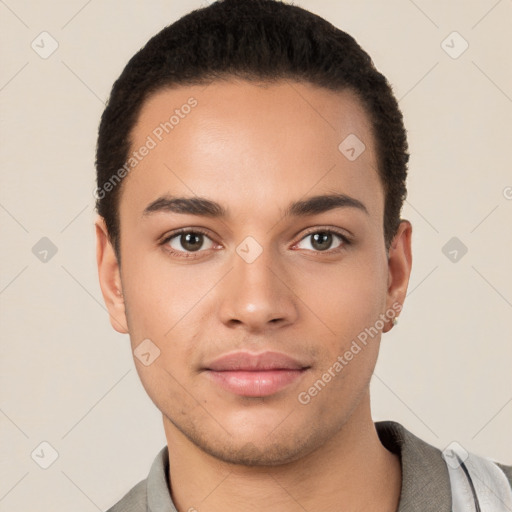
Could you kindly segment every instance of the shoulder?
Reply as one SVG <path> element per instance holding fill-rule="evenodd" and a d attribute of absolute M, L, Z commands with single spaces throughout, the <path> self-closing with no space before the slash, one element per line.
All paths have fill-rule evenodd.
<path fill-rule="evenodd" d="M 442 450 L 417 437 L 400 424 L 393 421 L 383 421 L 374 423 L 382 444 L 388 449 L 400 457 L 402 469 L 402 486 L 399 511 L 451 511 L 453 477 L 450 466 L 446 461 Z M 480 468 L 486 474 L 490 467 L 490 477 L 489 484 L 503 490 L 505 494 L 510 494 L 505 487 L 512 487 L 512 467 L 497 463 L 476 455 L 466 453 L 471 459 L 465 464 L 476 470 Z"/>
<path fill-rule="evenodd" d="M 170 512 L 177 512 L 172 500 L 171 495 L 167 480 L 167 475 L 169 468 L 168 449 L 165 445 L 156 456 L 153 462 L 147 478 L 141 481 L 136 485 L 119 501 L 106 512 L 145 512 L 148 510 L 164 510 Z"/>
<path fill-rule="evenodd" d="M 136 485 L 120 500 L 116 504 L 109 508 L 107 512 L 146 512 L 147 494 L 147 481 L 145 478 Z"/>
<path fill-rule="evenodd" d="M 413 434 L 400 424 L 394 421 L 381 421 L 375 423 L 376 428 L 380 439 L 383 445 L 389 450 L 409 459 L 416 465 L 424 465 L 425 462 L 436 467 L 439 471 L 446 466 L 444 459 L 442 449 L 433 446 Z M 487 461 L 492 462 L 502 470 L 508 480 L 512 485 L 512 466 L 503 464 L 497 461 L 486 459 Z M 474 455 L 484 458 L 475 453 Z M 449 475 L 446 471 L 445 476 Z M 439 463 L 442 459 L 442 464 Z"/>

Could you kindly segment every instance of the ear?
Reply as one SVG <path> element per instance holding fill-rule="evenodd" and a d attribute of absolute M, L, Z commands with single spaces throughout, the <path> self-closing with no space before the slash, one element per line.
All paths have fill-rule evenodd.
<path fill-rule="evenodd" d="M 412 251 L 411 246 L 412 226 L 410 222 L 402 219 L 389 249 L 388 258 L 388 283 L 386 307 L 386 311 L 392 310 L 397 312 L 396 318 L 402 307 L 406 296 L 412 265 Z M 383 332 L 388 332 L 393 326 L 392 321 L 386 323 Z"/>
<path fill-rule="evenodd" d="M 126 316 L 119 265 L 112 245 L 108 233 L 103 217 L 98 216 L 95 223 L 96 235 L 96 252 L 99 280 L 104 301 L 108 310 L 112 327 L 118 332 L 122 334 L 128 333 Z"/>

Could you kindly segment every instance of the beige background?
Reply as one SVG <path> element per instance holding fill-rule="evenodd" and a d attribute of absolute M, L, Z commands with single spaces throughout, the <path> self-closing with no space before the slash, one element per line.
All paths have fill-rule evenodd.
<path fill-rule="evenodd" d="M 111 330 L 97 280 L 93 231 L 94 148 L 99 117 L 112 84 L 131 55 L 154 33 L 201 3 L 191 0 L 146 2 L 111 0 L 32 1 L 0 0 L 2 63 L 0 74 L 0 115 L 1 163 L 0 213 L 2 250 L 0 282 L 1 331 L 0 388 L 0 511 L 103 511 L 147 474 L 151 461 L 165 442 L 160 415 L 139 384 L 129 349 L 129 339 Z M 374 419 L 394 419 L 440 449 L 455 440 L 467 449 L 512 465 L 512 384 L 512 172 L 512 73 L 510 64 L 512 1 L 302 0 L 297 3 L 321 15 L 356 37 L 394 86 L 408 126 L 411 152 L 409 196 L 402 215 L 413 223 L 414 262 L 409 292 L 399 325 L 385 338 L 372 386 Z M 58 49 L 45 60 L 30 45 L 45 30 L 58 42 Z M 459 58 L 450 57 L 441 44 L 455 30 L 470 46 Z M 441 249 L 454 236 L 469 250 L 458 262 L 451 262 Z M 42 263 L 31 250 L 42 237 L 48 237 L 59 251 Z M 52 449 L 38 446 L 46 440 L 60 456 L 46 471 L 32 459 L 49 461 Z M 445 44 L 452 55 L 464 47 L 460 36 L 450 36 Z"/>

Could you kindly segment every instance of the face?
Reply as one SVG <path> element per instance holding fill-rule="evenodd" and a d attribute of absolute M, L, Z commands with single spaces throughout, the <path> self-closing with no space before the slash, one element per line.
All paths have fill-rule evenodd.
<path fill-rule="evenodd" d="M 129 333 L 137 369 L 145 389 L 163 415 L 167 439 L 180 438 L 220 460 L 245 464 L 268 465 L 293 461 L 315 450 L 369 414 L 368 386 L 376 361 L 382 331 L 389 330 L 405 296 L 410 269 L 410 224 L 403 223 L 387 255 L 383 232 L 384 194 L 377 170 L 375 144 L 368 118 L 353 92 L 335 93 L 305 84 L 283 82 L 269 85 L 230 81 L 161 91 L 146 101 L 132 135 L 132 150 L 138 151 L 137 162 L 124 180 L 119 206 L 122 267 L 118 267 L 100 219 L 97 226 L 100 281 L 115 329 Z"/>

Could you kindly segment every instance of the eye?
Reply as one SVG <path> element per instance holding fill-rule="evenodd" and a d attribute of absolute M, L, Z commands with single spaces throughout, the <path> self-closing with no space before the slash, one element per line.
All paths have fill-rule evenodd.
<path fill-rule="evenodd" d="M 333 251 L 351 243 L 344 235 L 327 229 L 324 229 L 309 233 L 296 245 L 299 248 L 311 250 L 318 252 Z M 303 244 L 302 248 L 299 244 Z"/>
<path fill-rule="evenodd" d="M 187 231 L 182 231 L 169 236 L 161 242 L 171 253 L 192 253 L 210 249 L 214 247 L 214 243 L 206 234 L 199 231 L 194 231 L 191 230 Z"/>

